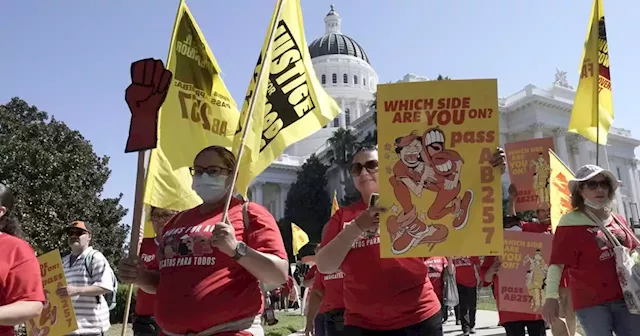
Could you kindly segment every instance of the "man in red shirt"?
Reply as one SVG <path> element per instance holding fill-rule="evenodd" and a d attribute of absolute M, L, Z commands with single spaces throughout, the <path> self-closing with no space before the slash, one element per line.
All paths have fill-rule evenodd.
<path fill-rule="evenodd" d="M 475 323 L 477 299 L 477 288 L 479 283 L 478 274 L 480 263 L 479 257 L 457 257 L 452 259 L 456 270 L 456 278 L 459 296 L 459 304 L 456 310 L 456 320 L 460 320 L 462 327 L 463 334 L 467 335 L 471 333 L 475 333 Z"/>
<path fill-rule="evenodd" d="M 153 207 L 151 207 L 150 214 L 150 220 L 156 237 L 152 238 L 144 238 L 140 247 L 140 257 L 142 265 L 148 270 L 159 270 L 156 254 L 158 249 L 158 241 L 157 237 L 162 231 L 165 225 L 176 213 L 176 211 Z M 157 325 L 153 316 L 155 301 L 155 294 L 151 294 L 144 291 L 139 287 L 136 294 L 135 317 L 132 325 L 135 336 L 155 336 L 159 335 L 160 329 Z"/>

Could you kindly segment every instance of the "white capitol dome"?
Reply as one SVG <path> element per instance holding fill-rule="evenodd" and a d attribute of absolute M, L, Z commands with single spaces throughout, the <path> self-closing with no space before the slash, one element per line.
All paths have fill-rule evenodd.
<path fill-rule="evenodd" d="M 317 152 L 321 159 L 326 160 L 327 141 L 339 127 L 350 128 L 360 140 L 375 129 L 373 114 L 369 107 L 373 99 L 378 81 L 378 77 L 364 48 L 352 38 L 342 33 L 341 18 L 332 5 L 324 19 L 326 33 L 309 44 L 309 49 L 316 74 L 327 93 L 337 101 L 343 111 L 337 119 L 311 136 L 287 148 L 284 154 L 255 179 L 250 188 L 249 199 L 264 205 L 278 220 L 284 216 L 285 201 L 291 184 L 295 182 L 297 172 L 309 155 Z M 499 100 L 500 118 L 500 143 L 553 136 L 557 155 L 575 171 L 582 165 L 595 162 L 595 144 L 567 131 L 575 91 L 566 80 L 566 73 L 558 71 L 554 83 L 548 88 L 540 88 L 531 84 L 527 85 L 521 90 Z M 609 135 L 608 158 L 611 171 L 623 182 L 618 198 L 619 212 L 636 225 L 640 224 L 638 205 L 640 201 L 640 176 L 634 150 L 640 145 L 640 141 L 632 137 L 631 131 L 612 127 Z M 328 174 L 330 194 L 337 189 L 338 197 L 342 197 L 343 190 L 336 167 L 330 167 Z M 428 78 L 409 73 L 398 81 L 424 81 Z M 503 187 L 508 185 L 508 175 L 504 174 Z"/>

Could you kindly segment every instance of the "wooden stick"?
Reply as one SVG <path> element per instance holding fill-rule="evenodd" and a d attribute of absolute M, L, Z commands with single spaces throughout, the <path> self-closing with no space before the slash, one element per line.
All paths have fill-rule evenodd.
<path fill-rule="evenodd" d="M 222 220 L 222 222 L 228 222 L 228 211 L 234 194 L 233 190 L 234 190 L 239 171 L 240 165 L 244 151 L 244 146 L 252 120 L 252 116 L 254 112 L 257 99 L 259 93 L 255 92 L 252 97 L 249 105 L 239 149 L 237 155 L 236 165 L 234 166 L 232 174 L 233 178 L 230 187 L 231 192 L 228 194 L 225 205 Z M 270 69 L 272 59 L 267 59 L 266 57 L 272 47 L 276 31 L 276 27 L 280 19 L 281 12 L 284 2 L 283 0 L 278 0 L 277 4 L 277 8 L 274 20 L 270 28 L 271 29 L 269 38 L 265 50 L 266 51 L 263 59 L 263 63 L 255 87 L 256 92 L 260 88 L 261 84 L 266 72 Z"/>
<path fill-rule="evenodd" d="M 139 151 L 138 154 L 134 204 L 132 226 L 128 257 L 138 256 L 140 246 L 144 233 L 144 227 L 142 222 L 143 200 L 145 180 L 145 157 L 146 151 Z M 128 288 L 128 292 L 123 320 L 121 336 L 125 336 L 127 328 L 133 289 L 133 285 L 131 283 Z"/>

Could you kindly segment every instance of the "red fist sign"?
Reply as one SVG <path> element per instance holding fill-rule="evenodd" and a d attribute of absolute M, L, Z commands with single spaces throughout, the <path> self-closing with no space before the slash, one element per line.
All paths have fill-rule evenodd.
<path fill-rule="evenodd" d="M 125 91 L 125 99 L 132 115 L 131 120 L 129 134 L 125 150 L 126 153 L 151 149 L 157 147 L 157 138 L 158 116 L 160 108 L 164 102 L 168 92 L 172 79 L 173 75 L 170 71 L 166 69 L 162 61 L 150 58 L 134 62 L 131 66 L 131 83 Z"/>

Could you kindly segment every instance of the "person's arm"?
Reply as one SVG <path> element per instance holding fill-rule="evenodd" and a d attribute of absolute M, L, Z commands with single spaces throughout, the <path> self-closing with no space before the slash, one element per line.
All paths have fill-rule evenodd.
<path fill-rule="evenodd" d="M 568 266 L 576 266 L 578 258 L 575 250 L 566 247 L 569 246 L 574 246 L 574 244 L 581 244 L 581 241 L 575 241 L 575 236 L 569 231 L 567 227 L 557 226 L 553 239 L 551 253 L 547 274 L 545 290 L 547 299 L 559 299 L 558 289 L 564 268 Z"/>
<path fill-rule="evenodd" d="M 104 295 L 110 292 L 115 292 L 114 285 L 112 278 L 112 271 L 107 260 L 102 253 L 96 252 L 93 256 L 93 258 L 91 266 L 92 270 L 91 285 L 85 286 L 76 286 L 68 285 L 67 289 L 69 296 L 73 296 L 77 295 L 84 296 L 97 296 Z"/>
<path fill-rule="evenodd" d="M 0 326 L 10 326 L 17 325 L 36 317 L 40 316 L 43 308 L 43 303 L 38 301 L 18 301 L 0 307 Z"/>
<path fill-rule="evenodd" d="M 309 326 L 313 325 L 315 319 L 317 315 L 322 302 L 323 296 L 323 292 L 314 288 L 309 295 L 310 295 L 307 308 L 306 325 Z"/>
<path fill-rule="evenodd" d="M 342 223 L 340 221 L 343 212 L 339 209 L 330 220 L 326 229 L 320 249 L 316 255 L 316 263 L 318 271 L 323 274 L 331 274 L 337 272 L 340 268 L 345 258 L 351 249 L 354 242 L 362 235 L 363 231 L 353 221 L 341 230 Z"/>
<path fill-rule="evenodd" d="M 559 299 L 559 287 L 564 267 L 564 265 L 553 264 L 548 266 L 547 275 L 545 282 L 546 286 L 545 287 L 546 294 L 546 298 Z"/>
<path fill-rule="evenodd" d="M 496 257 L 490 256 L 492 257 L 486 257 L 483 262 L 480 268 L 480 276 L 483 282 L 483 286 L 486 287 L 492 284 L 494 277 L 500 269 L 500 261 Z"/>
<path fill-rule="evenodd" d="M 156 294 L 157 287 L 159 283 L 159 270 L 141 270 L 138 280 L 136 281 L 136 285 L 145 292 L 151 294 Z"/>
<path fill-rule="evenodd" d="M 249 230 L 247 245 L 248 246 L 246 255 L 237 261 L 239 264 L 260 281 L 267 285 L 277 286 L 286 282 L 288 277 L 288 259 L 280 231 L 274 218 L 265 208 L 256 203 L 248 203 L 249 226 Z"/>

